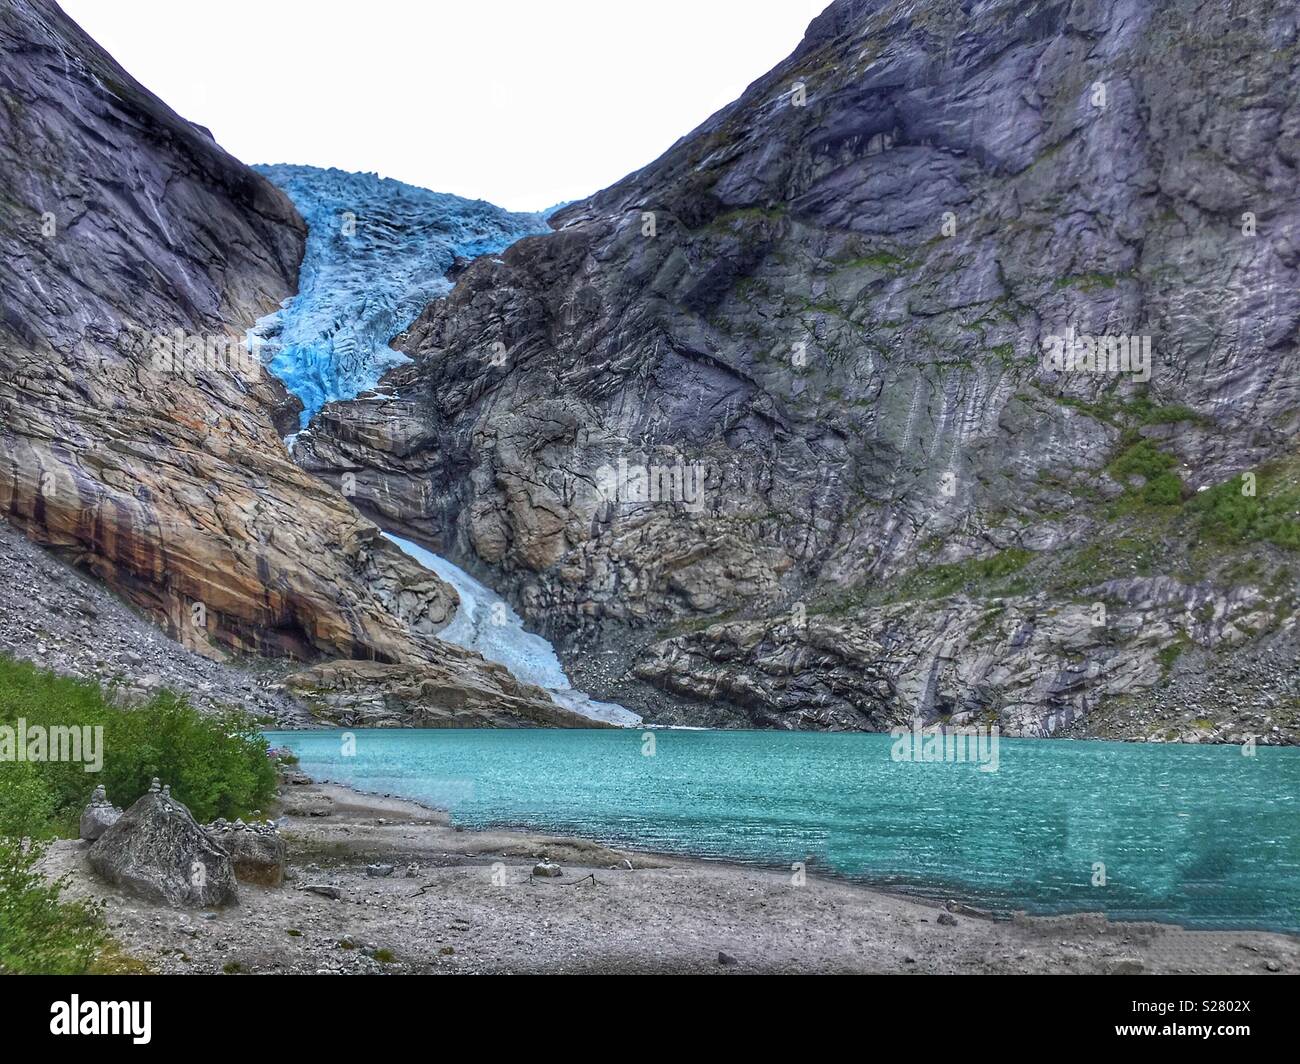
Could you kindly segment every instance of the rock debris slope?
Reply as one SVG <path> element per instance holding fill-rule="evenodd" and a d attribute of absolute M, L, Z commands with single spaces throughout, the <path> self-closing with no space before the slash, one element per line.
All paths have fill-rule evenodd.
<path fill-rule="evenodd" d="M 326 478 L 356 477 L 360 506 L 507 592 L 528 622 L 563 644 L 589 690 L 682 722 L 874 729 L 913 719 L 999 722 L 1013 732 L 1042 736 L 1080 725 L 1098 705 L 1146 707 L 1106 718 L 1123 737 L 1293 739 L 1300 496 L 1300 365 L 1295 336 L 1300 307 L 1300 65 L 1294 4 L 1072 0 L 839 0 L 813 22 L 794 55 L 645 169 L 551 219 L 556 230 L 477 261 L 412 326 L 401 347 L 414 361 L 391 370 L 370 400 L 326 406 L 302 462 Z M 1209 671 L 1247 652 L 1250 681 L 1201 707 L 1155 697 L 1189 667 Z M 1132 358 L 1096 368 L 1052 361 L 1053 336 L 1087 344 Z M 583 661 L 615 662 L 583 678 Z"/>

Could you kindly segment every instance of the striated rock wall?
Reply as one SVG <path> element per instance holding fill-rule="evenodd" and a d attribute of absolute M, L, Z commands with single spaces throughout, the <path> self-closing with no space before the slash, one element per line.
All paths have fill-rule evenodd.
<path fill-rule="evenodd" d="M 943 699 L 926 695 L 934 655 L 966 608 L 915 599 L 892 697 L 879 701 L 872 648 L 897 619 L 871 613 L 864 601 L 919 574 L 1013 557 L 1056 610 L 1112 577 L 1153 576 L 1266 599 L 1267 628 L 1293 641 L 1300 495 L 1300 359 L 1295 336 L 1300 313 L 1300 64 L 1295 6 L 1278 0 L 1054 0 L 839 0 L 814 22 L 794 55 L 647 168 L 553 218 L 557 230 L 475 262 L 408 332 L 402 347 L 415 361 L 384 378 L 385 397 L 325 409 L 301 460 L 324 477 L 356 476 L 358 504 L 509 592 L 529 621 L 583 658 L 590 645 L 629 647 L 635 675 L 701 708 L 723 698 L 747 721 L 864 727 L 951 703 L 1002 704 L 1013 727 L 1035 734 L 1115 693 L 1111 659 L 1131 686 L 1160 684 L 1167 670 L 1152 656 L 1192 640 L 1179 607 L 1157 609 L 1138 632 L 1109 631 L 1116 651 L 1086 655 L 1082 685 L 1014 680 L 1016 661 L 956 670 Z M 800 655 L 799 681 L 723 681 L 702 662 L 715 652 L 736 660 L 735 632 L 697 631 L 733 619 L 771 628 L 799 604 L 812 616 L 852 614 L 841 655 Z M 1127 360 L 1096 369 L 1049 361 L 1055 338 L 1081 338 Z M 1265 486 L 1249 497 L 1234 488 L 1247 472 Z M 830 700 L 805 699 L 800 689 L 845 689 Z M 1052 650 L 1048 671 L 1071 667 Z"/>
<path fill-rule="evenodd" d="M 306 229 L 286 197 L 138 84 L 48 0 L 9 0 L 0 14 L 0 514 L 34 541 L 94 574 L 161 623 L 172 637 L 202 652 L 242 651 L 312 660 L 338 657 L 437 664 L 444 649 L 431 637 L 455 615 L 456 593 L 393 546 L 340 495 L 293 464 L 278 434 L 295 425 L 300 407 L 241 345 L 247 328 L 293 292 Z M 479 660 L 457 654 L 446 681 L 526 699 L 531 696 Z"/>
<path fill-rule="evenodd" d="M 254 365 L 233 365 L 226 342 L 292 290 L 305 235 L 302 222 L 282 195 L 136 84 L 51 4 L 20 0 L 1 11 L 0 158 L 7 190 L 0 208 L 0 512 L 37 542 L 58 548 L 165 622 L 172 634 L 189 642 L 308 657 L 320 654 L 399 656 L 404 636 L 389 611 L 432 633 L 452 615 L 455 595 L 408 562 L 336 494 L 295 468 L 280 442 L 274 422 L 287 397 L 277 382 Z M 221 353 L 187 373 L 159 364 L 157 342 L 178 332 Z"/>

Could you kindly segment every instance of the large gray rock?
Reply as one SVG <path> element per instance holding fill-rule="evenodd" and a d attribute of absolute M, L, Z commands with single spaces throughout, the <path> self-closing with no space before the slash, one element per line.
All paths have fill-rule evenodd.
<path fill-rule="evenodd" d="M 157 791 L 150 791 L 129 808 L 94 844 L 89 853 L 90 866 L 107 881 L 149 901 L 175 906 L 207 908 L 237 903 L 236 883 L 230 855 L 201 828 L 185 805 Z"/>
<path fill-rule="evenodd" d="M 246 825 L 239 821 L 233 824 L 220 820 L 206 827 L 208 835 L 229 853 L 234 873 L 238 880 L 263 886 L 276 887 L 284 884 L 287 856 L 285 843 L 273 825 Z"/>

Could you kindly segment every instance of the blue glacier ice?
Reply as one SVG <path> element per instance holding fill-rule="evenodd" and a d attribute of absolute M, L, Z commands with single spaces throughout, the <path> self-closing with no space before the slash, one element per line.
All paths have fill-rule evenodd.
<path fill-rule="evenodd" d="M 445 294 L 451 287 L 445 276 L 458 255 L 468 258 L 499 252 L 524 236 L 549 231 L 544 215 L 511 213 L 489 203 L 433 192 L 372 174 L 281 164 L 254 167 L 289 196 L 309 227 L 306 255 L 300 271 L 299 294 L 256 324 L 252 332 L 269 361 L 267 366 L 303 403 L 302 428 L 327 402 L 350 399 L 374 387 L 383 373 L 406 358 L 389 346 L 390 340 L 408 327 L 429 302 Z"/>
<path fill-rule="evenodd" d="M 299 293 L 249 331 L 269 357 L 268 368 L 304 403 L 301 425 L 304 429 L 325 403 L 350 400 L 375 387 L 385 370 L 406 359 L 388 343 L 414 321 L 427 304 L 451 290 L 446 274 L 456 258 L 497 253 L 524 236 L 549 230 L 545 219 L 560 206 L 535 214 L 513 214 L 487 203 L 429 191 L 373 175 L 289 165 L 255 167 L 288 194 L 309 226 L 307 248 L 299 279 Z M 456 616 L 438 638 L 474 651 L 508 669 L 518 680 L 544 688 L 555 702 L 593 720 L 624 726 L 639 726 L 642 718 L 621 706 L 596 701 L 572 687 L 549 641 L 525 631 L 522 621 L 504 599 L 448 561 L 391 534 L 392 542 L 458 590 L 461 604 Z"/>

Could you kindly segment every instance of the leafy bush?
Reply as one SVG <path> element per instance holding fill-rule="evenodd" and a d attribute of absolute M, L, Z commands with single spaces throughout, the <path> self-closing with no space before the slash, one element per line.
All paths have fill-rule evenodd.
<path fill-rule="evenodd" d="M 100 906 L 82 902 L 62 902 L 59 897 L 66 886 L 66 877 L 49 884 L 34 867 L 44 851 L 37 844 L 26 848 L 16 839 L 0 837 L 0 974 L 78 975 L 88 973 L 105 943 L 104 921 Z"/>
<path fill-rule="evenodd" d="M 219 817 L 245 817 L 266 806 L 274 795 L 275 771 L 266 742 L 252 722 L 240 713 L 202 716 L 182 698 L 165 691 L 141 706 L 125 709 L 110 705 L 97 685 L 54 676 L 26 663 L 0 657 L 0 725 L 14 726 L 22 718 L 28 727 L 103 727 L 102 771 L 89 774 L 81 762 L 0 763 L 0 833 L 39 836 L 74 833 L 78 816 L 95 785 L 104 784 L 111 800 L 125 808 L 146 792 L 153 776 L 162 779 L 201 822 Z"/>
<path fill-rule="evenodd" d="M 0 765 L 0 836 L 45 838 L 56 834 L 55 826 L 57 801 L 54 793 L 40 774 L 37 765 L 4 763 Z"/>

